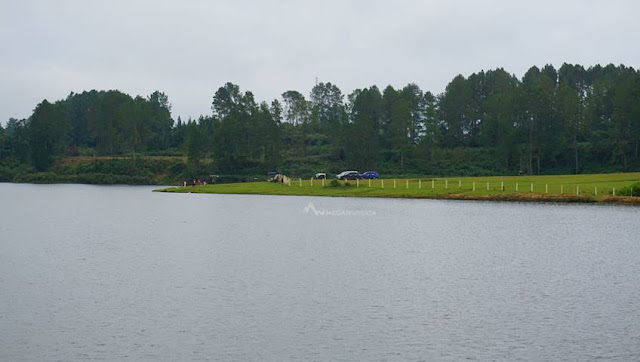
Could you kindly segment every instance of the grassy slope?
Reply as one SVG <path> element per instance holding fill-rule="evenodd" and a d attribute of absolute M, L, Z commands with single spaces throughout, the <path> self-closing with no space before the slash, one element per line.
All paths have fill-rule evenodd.
<path fill-rule="evenodd" d="M 310 180 L 302 180 L 302 187 L 299 181 L 292 181 L 291 186 L 264 182 L 211 185 L 192 187 L 179 187 L 164 189 L 158 191 L 173 192 L 287 195 L 368 197 L 434 198 L 477 199 L 490 199 L 524 201 L 547 201 L 590 202 L 609 201 L 614 187 L 618 190 L 640 180 L 640 173 L 620 173 L 614 174 L 569 175 L 553 176 L 512 176 L 445 178 L 433 179 L 435 188 L 432 188 L 432 179 L 407 179 L 397 179 L 395 189 L 393 179 L 371 180 L 371 188 L 368 180 L 361 180 L 358 188 L 355 181 L 349 181 L 350 187 L 328 187 L 328 180 L 323 188 L 320 180 L 314 180 L 312 187 Z M 501 182 L 504 182 L 504 191 L 501 191 Z M 532 182 L 534 192 L 530 192 Z M 473 182 L 477 184 L 473 191 Z M 445 189 L 445 179 L 448 185 Z M 519 189 L 516 193 L 516 183 Z M 489 181 L 489 190 L 486 189 Z"/>

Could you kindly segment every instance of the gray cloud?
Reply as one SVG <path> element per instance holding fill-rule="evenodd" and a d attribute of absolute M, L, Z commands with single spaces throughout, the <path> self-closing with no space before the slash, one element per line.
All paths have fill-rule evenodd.
<path fill-rule="evenodd" d="M 520 76 L 531 66 L 549 63 L 559 66 L 564 62 L 588 65 L 612 63 L 638 67 L 640 50 L 635 43 L 640 29 L 635 17 L 640 11 L 640 3 L 633 1 L 455 1 L 298 1 L 288 0 L 264 2 L 260 1 L 26 1 L 0 3 L 0 123 L 11 117 L 26 118 L 41 99 L 58 100 L 73 92 L 94 89 L 117 89 L 132 94 L 148 95 L 157 89 L 167 92 L 173 105 L 174 116 L 193 117 L 210 113 L 211 97 L 218 87 L 230 80 L 255 93 L 257 99 L 270 101 L 289 88 L 308 94 L 316 78 L 335 83 L 346 93 L 356 88 L 374 85 L 399 87 L 415 81 L 422 89 L 440 93 L 454 76 L 499 67 Z"/>

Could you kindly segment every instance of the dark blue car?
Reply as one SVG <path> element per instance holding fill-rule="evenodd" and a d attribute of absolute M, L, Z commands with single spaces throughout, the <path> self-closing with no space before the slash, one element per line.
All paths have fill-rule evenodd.
<path fill-rule="evenodd" d="M 379 176 L 378 172 L 374 171 L 368 171 L 363 173 L 362 172 L 361 177 L 364 179 L 378 179 L 379 177 Z"/>

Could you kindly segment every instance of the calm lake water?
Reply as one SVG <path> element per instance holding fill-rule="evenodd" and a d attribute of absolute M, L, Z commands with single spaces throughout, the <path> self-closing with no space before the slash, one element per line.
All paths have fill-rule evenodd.
<path fill-rule="evenodd" d="M 0 184 L 0 361 L 141 360 L 329 360 L 362 361 L 433 360 L 640 360 L 640 207 L 499 203 L 450 201 L 175 194 L 151 193 L 151 187 Z"/>

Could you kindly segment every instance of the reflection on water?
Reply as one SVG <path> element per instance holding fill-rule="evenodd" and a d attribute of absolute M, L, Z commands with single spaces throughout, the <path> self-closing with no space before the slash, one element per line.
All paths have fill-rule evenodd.
<path fill-rule="evenodd" d="M 409 200 L 170 194 L 152 193 L 148 187 L 0 184 L 0 360 L 84 360 L 88 359 L 177 360 L 457 360 L 466 359 L 491 360 L 587 360 L 599 358 L 628 361 L 640 359 L 640 280 L 639 209 L 626 207 Z"/>

